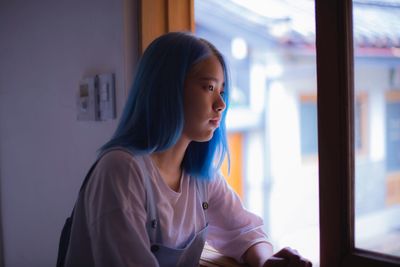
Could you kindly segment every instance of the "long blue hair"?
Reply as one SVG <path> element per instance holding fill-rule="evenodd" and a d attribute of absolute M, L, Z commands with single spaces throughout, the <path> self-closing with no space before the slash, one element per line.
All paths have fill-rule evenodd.
<path fill-rule="evenodd" d="M 225 88 L 223 97 L 227 107 L 229 103 L 229 79 L 225 61 L 221 53 L 209 42 L 189 33 L 179 32 L 172 32 L 161 36 L 154 40 L 145 51 L 138 64 L 134 81 L 117 128 L 111 139 L 99 149 L 101 153 L 112 147 L 124 147 L 138 154 L 146 154 L 165 150 L 176 144 L 182 133 L 184 123 L 183 98 L 184 83 L 187 75 L 192 67 L 200 61 L 211 55 L 215 55 L 220 62 L 224 73 Z M 199 178 L 210 179 L 219 168 L 228 152 L 225 123 L 227 108 L 223 111 L 220 126 L 214 132 L 213 136 L 208 142 L 191 142 L 186 150 L 182 164 L 182 168 L 189 174 Z"/>

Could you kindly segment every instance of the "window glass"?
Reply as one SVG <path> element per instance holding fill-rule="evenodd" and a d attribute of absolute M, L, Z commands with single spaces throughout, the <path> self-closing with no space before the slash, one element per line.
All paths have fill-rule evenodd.
<path fill-rule="evenodd" d="M 318 142 L 317 136 L 318 132 L 317 125 L 317 102 L 316 95 L 309 97 L 302 97 L 302 100 L 300 104 L 300 127 L 301 133 L 300 131 L 301 145 L 301 152 L 302 156 L 313 156 L 317 155 L 318 151 Z"/>
<path fill-rule="evenodd" d="M 317 108 L 315 33 L 315 13 L 314 1 L 306 0 L 249 0 L 245 1 L 233 0 L 196 0 L 195 5 L 196 34 L 209 40 L 223 53 L 229 65 L 231 76 L 231 104 L 227 119 L 227 124 L 232 163 L 230 174 L 225 170 L 224 174 L 231 185 L 240 195 L 246 207 L 262 217 L 265 223 L 265 230 L 269 235 L 276 250 L 289 246 L 296 248 L 303 256 L 312 260 L 314 266 L 318 266 L 319 256 L 318 169 Z"/>
<path fill-rule="evenodd" d="M 354 101 L 355 171 L 355 243 L 356 247 L 382 253 L 400 256 L 400 19 L 400 0 L 385 0 L 375 1 L 369 0 L 357 1 L 353 0 L 353 6 L 354 72 L 354 83 L 355 96 Z"/>

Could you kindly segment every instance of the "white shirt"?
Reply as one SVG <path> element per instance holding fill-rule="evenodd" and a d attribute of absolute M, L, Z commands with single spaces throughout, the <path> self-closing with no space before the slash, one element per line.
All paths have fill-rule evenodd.
<path fill-rule="evenodd" d="M 158 201 L 157 207 L 163 239 L 163 245 L 177 248 L 184 247 L 191 237 L 205 226 L 204 212 L 198 202 L 194 178 L 184 172 L 181 178 L 179 192 L 172 190 L 163 180 L 149 155 L 133 156 L 129 153 L 122 150 L 112 150 L 102 157 L 95 168 L 85 189 L 83 197 L 79 197 L 76 204 L 69 248 L 66 258 L 66 266 L 144 266 L 148 267 L 158 266 L 158 262 L 150 250 L 150 243 L 146 228 L 147 215 L 146 210 L 146 192 L 143 179 L 151 179 L 155 197 Z M 263 223 L 261 218 L 251 213 L 244 208 L 239 198 L 220 175 L 216 175 L 208 184 L 208 199 L 209 207 L 207 213 L 209 225 L 207 239 L 208 243 L 223 254 L 234 258 L 239 261 L 246 250 L 251 246 L 260 242 L 268 243 L 266 234 L 262 230 Z"/>

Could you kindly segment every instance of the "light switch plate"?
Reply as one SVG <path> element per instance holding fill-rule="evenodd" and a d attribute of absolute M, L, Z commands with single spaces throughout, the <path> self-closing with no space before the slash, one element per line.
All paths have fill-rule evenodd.
<path fill-rule="evenodd" d="M 106 74 L 102 74 L 98 75 L 98 83 L 99 105 L 99 120 L 108 120 L 116 118 L 115 105 L 115 75 L 112 73 L 108 73 Z"/>
<path fill-rule="evenodd" d="M 78 112 L 77 119 L 84 121 L 93 121 L 98 119 L 98 94 L 96 86 L 96 77 L 94 76 L 92 77 L 88 77 L 84 79 L 80 82 L 78 94 L 77 99 L 77 106 Z"/>

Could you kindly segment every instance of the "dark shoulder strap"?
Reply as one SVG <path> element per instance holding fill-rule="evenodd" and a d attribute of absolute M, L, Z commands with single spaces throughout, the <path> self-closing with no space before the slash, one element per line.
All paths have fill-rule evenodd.
<path fill-rule="evenodd" d="M 68 249 L 71 231 L 72 224 L 73 220 L 74 212 L 76 204 L 75 204 L 70 216 L 66 220 L 62 230 L 59 242 L 58 254 L 57 259 L 57 267 L 63 267 L 64 265 L 66 254 Z M 101 153 L 97 158 L 97 159 L 93 164 L 86 175 L 86 176 L 80 188 L 78 197 L 78 199 L 80 194 L 83 194 L 83 192 L 91 176 L 91 175 L 97 164 L 103 155 L 112 150 L 123 150 L 128 152 L 133 155 L 133 153 L 128 149 L 120 147 L 115 147 L 106 150 Z"/>
<path fill-rule="evenodd" d="M 57 261 L 57 267 L 63 267 L 65 263 L 65 259 L 69 244 L 70 237 L 73 218 L 75 208 L 75 204 L 70 216 L 66 220 L 62 230 L 59 242 Z M 92 165 L 85 178 L 81 186 L 79 193 L 80 194 L 82 193 L 93 171 L 99 160 L 98 158 L 95 163 Z"/>
<path fill-rule="evenodd" d="M 79 193 L 83 192 L 84 188 L 85 188 L 88 181 L 91 175 L 99 160 L 98 158 L 93 165 L 91 167 L 86 175 L 86 176 L 81 186 Z"/>

